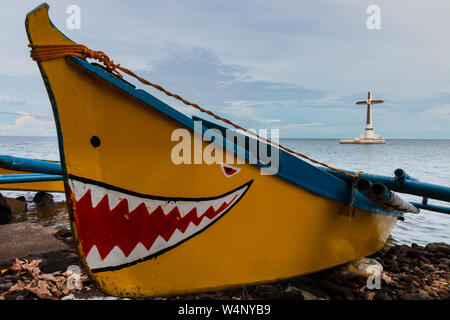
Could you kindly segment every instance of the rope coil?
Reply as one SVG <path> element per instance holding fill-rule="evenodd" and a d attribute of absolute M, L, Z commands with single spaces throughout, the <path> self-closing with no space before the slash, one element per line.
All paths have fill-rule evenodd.
<path fill-rule="evenodd" d="M 188 101 L 176 94 L 170 92 L 160 86 L 140 77 L 130 70 L 120 66 L 120 64 L 115 64 L 104 52 L 92 50 L 81 44 L 57 44 L 35 45 L 28 45 L 31 48 L 30 55 L 32 59 L 39 62 L 61 58 L 71 55 L 84 59 L 89 58 L 94 59 L 104 64 L 107 70 L 121 78 L 124 76 L 118 70 L 138 80 L 143 84 L 151 86 L 167 95 L 176 99 L 187 105 L 191 106 L 203 113 L 205 113 L 236 128 L 254 136 L 270 144 L 322 166 L 349 176 L 355 179 L 359 178 L 360 170 L 355 174 L 351 174 L 342 170 L 335 168 L 311 158 L 301 153 L 295 151 L 269 139 L 260 136 L 256 133 L 246 129 L 239 125 L 225 118 L 219 116 L 209 110 L 205 109 L 194 103 Z"/>

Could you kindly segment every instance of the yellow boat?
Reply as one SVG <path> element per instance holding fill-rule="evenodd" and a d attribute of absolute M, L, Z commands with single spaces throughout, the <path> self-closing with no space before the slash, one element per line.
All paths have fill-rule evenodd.
<path fill-rule="evenodd" d="M 284 279 L 325 269 L 374 253 L 384 245 L 400 214 L 382 210 L 352 188 L 351 184 L 279 148 L 279 167 L 276 174 L 261 174 L 262 162 L 250 163 L 252 153 L 227 142 L 226 154 L 232 158 L 236 157 L 246 163 L 175 164 L 171 155 L 177 142 L 171 140 L 174 131 L 183 129 L 194 136 L 193 145 L 199 145 L 204 153 L 211 143 L 203 140 L 201 134 L 214 124 L 203 122 L 198 133 L 193 120 L 142 90 L 138 89 L 102 67 L 74 55 L 37 62 L 51 102 L 58 133 L 61 162 L 72 227 L 83 266 L 103 291 L 111 295 L 133 297 L 169 295 L 215 290 Z M 26 28 L 31 47 L 71 45 L 75 44 L 49 21 L 47 3 L 27 14 Z"/>
<path fill-rule="evenodd" d="M 64 192 L 64 185 L 62 181 L 38 181 L 34 182 L 24 182 L 6 183 L 0 184 L 0 190 L 8 190 L 29 191 L 35 191 L 58 192 Z M 0 175 L 34 174 L 37 172 L 27 172 L 7 169 L 0 167 Z"/>

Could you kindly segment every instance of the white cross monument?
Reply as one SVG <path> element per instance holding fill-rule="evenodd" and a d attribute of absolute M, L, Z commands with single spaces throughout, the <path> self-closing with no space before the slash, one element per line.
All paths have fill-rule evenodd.
<path fill-rule="evenodd" d="M 365 131 L 359 137 L 352 139 L 341 139 L 340 144 L 385 144 L 385 139 L 380 137 L 373 131 L 372 112 L 372 104 L 377 104 L 384 103 L 384 99 L 373 99 L 371 91 L 368 91 L 368 99 L 355 102 L 358 105 L 367 105 L 367 109 L 366 126 Z"/>

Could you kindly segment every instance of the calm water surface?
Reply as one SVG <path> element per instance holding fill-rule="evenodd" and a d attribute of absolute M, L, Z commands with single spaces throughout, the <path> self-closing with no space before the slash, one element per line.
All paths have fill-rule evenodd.
<path fill-rule="evenodd" d="M 281 144 L 303 153 L 315 159 L 335 167 L 356 171 L 360 170 L 370 173 L 386 175 L 391 175 L 396 168 L 402 168 L 410 175 L 423 181 L 441 185 L 450 186 L 450 140 L 387 140 L 385 145 L 340 145 L 338 139 L 282 139 Z M 450 215 L 421 210 L 419 215 L 407 214 L 405 221 L 399 221 L 393 231 L 392 236 L 397 242 L 406 244 L 417 243 L 423 245 L 430 242 L 443 242 L 450 243 Z M 15 156 L 55 160 L 59 160 L 58 150 L 56 137 L 0 137 L 0 154 L 6 154 Z M 64 194 L 53 193 L 54 198 L 57 203 L 55 207 L 38 210 L 29 202 L 29 211 L 16 217 L 18 221 L 29 221 L 40 225 L 54 227 L 69 226 Z M 15 197 L 22 195 L 31 201 L 35 192 L 26 192 L 4 191 L 3 195 Z M 418 197 L 405 195 L 405 199 L 420 201 Z M 438 200 L 430 203 L 439 204 Z"/>

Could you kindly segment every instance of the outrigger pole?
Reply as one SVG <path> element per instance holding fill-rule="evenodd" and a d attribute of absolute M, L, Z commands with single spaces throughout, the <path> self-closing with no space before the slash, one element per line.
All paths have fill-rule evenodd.
<path fill-rule="evenodd" d="M 2 174 L 4 175 L 0 175 L 0 184 L 19 183 L 35 182 L 52 181 L 58 181 L 62 180 L 62 176 L 61 175 L 39 174 Z"/>
<path fill-rule="evenodd" d="M 7 155 L 0 155 L 0 167 L 9 170 L 21 171 L 25 173 L 31 172 L 28 174 L 0 174 L 0 184 L 20 183 L 52 181 L 62 181 L 62 172 L 60 163 L 44 160 L 40 160 L 16 157 Z"/>
<path fill-rule="evenodd" d="M 422 182 L 410 176 L 402 169 L 396 169 L 393 177 L 363 173 L 359 173 L 359 178 L 369 180 L 372 185 L 370 193 L 366 192 L 365 196 L 372 200 L 374 197 L 378 199 L 389 199 L 392 191 L 424 197 L 421 203 L 415 202 L 408 202 L 415 207 L 432 211 L 450 214 L 450 207 L 441 206 L 428 204 L 428 199 L 432 199 L 450 202 L 450 188 L 448 187 Z M 342 179 L 352 182 L 354 181 L 344 174 L 327 168 L 320 168 Z M 344 170 L 348 173 L 352 174 L 355 172 Z"/>
<path fill-rule="evenodd" d="M 42 160 L 23 158 L 6 155 L 0 155 L 0 167 L 5 169 L 12 170 L 29 172 L 38 173 L 43 173 L 53 175 L 61 175 L 62 173 L 61 165 L 59 162 L 55 162 L 46 160 Z"/>

